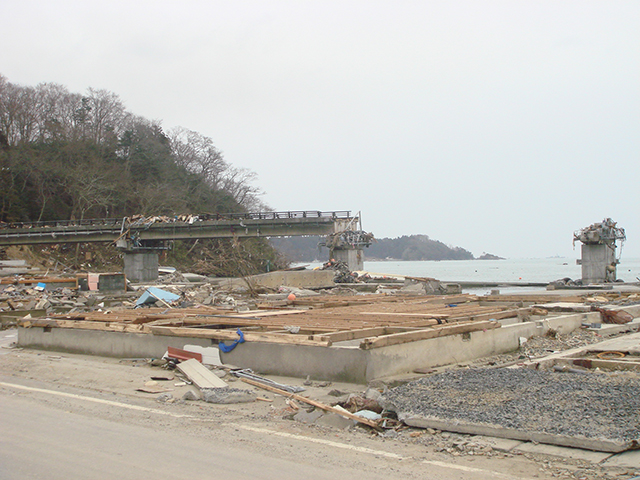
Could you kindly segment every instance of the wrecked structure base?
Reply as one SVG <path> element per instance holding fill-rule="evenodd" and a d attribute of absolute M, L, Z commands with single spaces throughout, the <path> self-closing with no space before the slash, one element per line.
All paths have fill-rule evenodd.
<path fill-rule="evenodd" d="M 360 349 L 357 342 L 338 342 L 328 347 L 258 342 L 244 342 L 229 353 L 221 353 L 221 360 L 226 364 L 252 369 L 258 373 L 310 378 L 320 380 L 366 383 L 379 379 L 407 374 L 417 369 L 429 368 L 465 362 L 488 356 L 511 352 L 518 349 L 521 339 L 545 334 L 551 329 L 563 334 L 581 327 L 582 323 L 599 322 L 599 314 L 595 312 L 553 316 L 538 320 L 521 322 L 505 321 L 500 328 L 456 334 L 370 349 Z M 217 348 L 217 341 L 211 339 L 135 333 L 31 326 L 18 328 L 18 343 L 20 347 L 124 358 L 158 358 L 163 356 L 169 346 L 179 348 L 189 345 Z"/>

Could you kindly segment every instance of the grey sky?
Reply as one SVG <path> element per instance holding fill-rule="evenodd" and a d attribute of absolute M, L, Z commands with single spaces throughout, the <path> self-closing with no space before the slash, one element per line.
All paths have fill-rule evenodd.
<path fill-rule="evenodd" d="M 11 82 L 26 85 L 48 82 L 62 83 L 75 93 L 101 87 L 119 95 L 129 110 L 150 119 L 161 119 L 165 129 L 180 125 L 211 137 L 230 163 L 256 171 L 265 202 L 278 210 L 320 209 L 362 211 L 364 228 L 383 238 L 418 233 L 471 250 L 476 256 L 485 251 L 509 257 L 579 256 L 579 248 L 572 252 L 572 232 L 609 216 L 628 231 L 622 257 L 640 257 L 640 3 L 636 1 L 516 1 L 240 1 L 0 1 L 4 45 L 0 57 L 0 72 Z"/>

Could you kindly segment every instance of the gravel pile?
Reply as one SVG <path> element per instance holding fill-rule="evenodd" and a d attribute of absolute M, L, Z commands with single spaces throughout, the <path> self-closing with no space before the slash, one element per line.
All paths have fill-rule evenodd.
<path fill-rule="evenodd" d="M 535 336 L 530 338 L 515 352 L 488 357 L 484 357 L 469 363 L 471 367 L 498 366 L 510 364 L 533 359 L 549 355 L 549 354 L 574 348 L 582 347 L 603 341 L 603 337 L 596 332 L 588 330 L 579 329 L 568 334 L 559 334 L 550 330 L 548 335 L 544 336 Z"/>
<path fill-rule="evenodd" d="M 559 373 L 526 369 L 471 369 L 459 371 L 452 371 L 424 378 L 390 390 L 384 396 L 384 405 L 400 415 L 416 416 L 446 420 L 470 422 L 540 433 L 627 442 L 640 437 L 640 381 L 636 376 L 620 375 Z"/>

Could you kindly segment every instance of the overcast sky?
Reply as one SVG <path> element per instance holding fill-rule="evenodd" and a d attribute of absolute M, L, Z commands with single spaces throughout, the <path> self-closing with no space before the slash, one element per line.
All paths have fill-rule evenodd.
<path fill-rule="evenodd" d="M 161 121 L 166 130 L 179 125 L 211 137 L 230 164 L 256 171 L 264 201 L 276 210 L 361 210 L 364 229 L 381 238 L 421 233 L 479 255 L 488 252 L 512 258 L 559 256 L 579 257 L 579 245 L 572 249 L 573 232 L 609 216 L 628 232 L 621 258 L 640 256 L 640 1 L 533 0 L 477 1 L 268 0 L 120 1 L 0 0 L 3 45 L 0 55 L 0 72 L 11 82 L 27 86 L 52 81 L 82 94 L 90 87 L 117 93 L 130 112 Z"/>

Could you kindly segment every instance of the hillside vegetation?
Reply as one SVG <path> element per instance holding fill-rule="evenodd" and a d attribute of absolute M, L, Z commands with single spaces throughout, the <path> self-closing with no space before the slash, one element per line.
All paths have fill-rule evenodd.
<path fill-rule="evenodd" d="M 188 213 L 221 213 L 251 211 L 267 209 L 259 200 L 260 192 L 252 183 L 256 177 L 253 172 L 229 164 L 210 138 L 185 128 L 176 128 L 166 132 L 159 123 L 128 112 L 117 94 L 104 90 L 89 89 L 85 94 L 73 93 L 61 85 L 46 82 L 33 87 L 13 84 L 0 74 L 0 222 L 10 222 L 131 216 L 135 214 L 152 215 L 172 215 Z M 249 242 L 216 241 L 199 243 L 196 249 L 178 246 L 167 259 L 199 265 L 200 270 L 214 270 L 221 274 L 231 274 L 230 269 L 243 265 L 243 274 L 254 273 L 278 262 L 276 253 L 265 241 Z M 228 264 L 229 268 L 214 268 L 206 263 L 215 259 L 219 264 Z"/>

